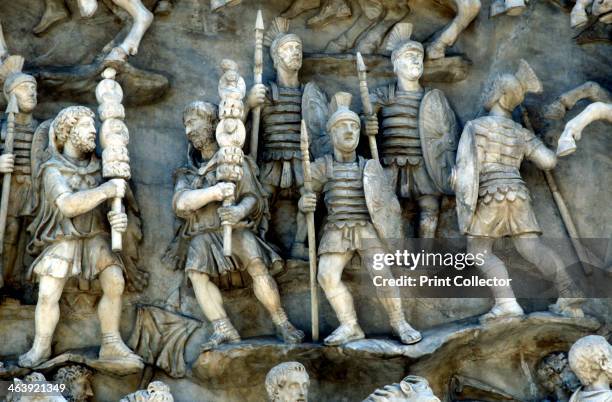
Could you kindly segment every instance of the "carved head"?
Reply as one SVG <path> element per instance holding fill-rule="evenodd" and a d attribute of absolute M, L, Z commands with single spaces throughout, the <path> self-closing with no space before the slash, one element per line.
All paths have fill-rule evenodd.
<path fill-rule="evenodd" d="M 440 402 L 440 400 L 435 396 L 426 379 L 416 376 L 408 376 L 399 383 L 395 383 L 384 387 L 382 389 L 378 389 L 364 400 L 364 402 Z"/>
<path fill-rule="evenodd" d="M 388 37 L 386 45 L 387 50 L 392 52 L 391 57 L 395 74 L 403 79 L 410 81 L 418 81 L 423 73 L 423 69 L 424 49 L 421 43 L 411 39 L 413 28 L 412 24 L 408 23 L 398 23 L 393 29 Z"/>
<path fill-rule="evenodd" d="M 607 377 L 608 382 L 612 381 L 612 347 L 604 337 L 596 335 L 590 335 L 580 339 L 574 343 L 570 349 L 568 356 L 570 367 L 584 386 L 588 386 L 602 377 Z"/>
<path fill-rule="evenodd" d="M 561 352 L 559 353 L 553 353 L 546 356 L 539 362 L 536 373 L 539 383 L 550 396 L 554 396 L 559 400 L 568 400 L 571 394 L 580 384 L 578 379 L 575 374 L 571 371 L 566 353 Z"/>
<path fill-rule="evenodd" d="M 194 147 L 200 152 L 207 151 L 216 151 L 216 144 L 214 135 L 216 126 L 218 122 L 217 117 L 217 107 L 211 103 L 199 101 L 195 101 L 188 105 L 185 110 L 183 116 L 183 121 L 185 128 L 187 137 Z"/>
<path fill-rule="evenodd" d="M 268 396 L 269 402 L 306 402 L 308 399 L 308 389 L 310 382 L 308 374 L 304 366 L 297 362 L 287 362 L 278 365 L 271 369 L 266 378 L 265 385 Z"/>
<path fill-rule="evenodd" d="M 516 107 L 522 103 L 527 93 L 542 93 L 542 84 L 532 68 L 524 59 L 519 62 L 519 68 L 515 74 L 504 74 L 499 76 L 490 87 L 485 96 L 485 109 L 490 110 L 497 104 L 506 111 L 512 112 Z"/>
<path fill-rule="evenodd" d="M 270 47 L 270 53 L 276 69 L 281 69 L 287 71 L 298 71 L 302 68 L 303 49 L 302 42 L 300 37 L 289 32 L 289 20 L 278 16 L 274 21 L 270 30 L 267 34 L 265 40 L 266 44 Z"/>
<path fill-rule="evenodd" d="M 37 84 L 35 79 L 33 76 L 20 72 L 16 72 L 9 75 L 5 81 L 3 89 L 5 97 L 8 101 L 11 95 L 15 95 L 19 111 L 23 113 L 32 113 L 37 104 Z"/>
<path fill-rule="evenodd" d="M 93 391 L 91 386 L 91 382 L 93 374 L 90 370 L 82 366 L 76 365 L 69 366 L 60 368 L 54 377 L 54 381 L 66 385 L 66 390 L 61 394 L 70 402 L 81 402 L 90 400 L 93 395 Z"/>
<path fill-rule="evenodd" d="M 149 384 L 147 388 L 148 396 L 147 402 L 174 402 L 174 398 L 170 392 L 170 387 L 163 382 L 159 381 L 154 381 Z"/>
<path fill-rule="evenodd" d="M 96 141 L 95 115 L 93 111 L 87 107 L 81 106 L 70 106 L 60 111 L 60 112 L 54 120 L 52 124 L 52 128 L 55 136 L 56 145 L 60 151 L 68 141 L 78 150 L 85 153 L 92 152 L 96 146 Z"/>
<path fill-rule="evenodd" d="M 333 147 L 343 152 L 352 152 L 357 148 L 359 141 L 361 124 L 359 116 L 349 109 L 352 97 L 351 93 L 339 92 L 332 99 L 331 108 L 332 114 L 327 123 L 327 130 L 332 139 Z"/>

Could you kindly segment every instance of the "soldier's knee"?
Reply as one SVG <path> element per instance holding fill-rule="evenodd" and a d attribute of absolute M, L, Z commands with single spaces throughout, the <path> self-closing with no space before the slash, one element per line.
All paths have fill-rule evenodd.
<path fill-rule="evenodd" d="M 440 201 L 438 197 L 432 196 L 424 196 L 417 200 L 422 213 L 429 214 L 437 214 L 439 210 L 440 206 Z"/>
<path fill-rule="evenodd" d="M 189 278 L 192 283 L 205 284 L 209 282 L 210 278 L 208 274 L 201 272 L 191 270 L 187 272 L 188 279 Z"/>
<path fill-rule="evenodd" d="M 250 262 L 247 268 L 247 270 L 252 277 L 268 275 L 268 269 L 260 258 L 257 258 Z"/>
<path fill-rule="evenodd" d="M 340 280 L 339 276 L 330 270 L 319 270 L 317 277 L 318 282 L 322 288 L 327 289 L 332 288 L 338 284 Z"/>

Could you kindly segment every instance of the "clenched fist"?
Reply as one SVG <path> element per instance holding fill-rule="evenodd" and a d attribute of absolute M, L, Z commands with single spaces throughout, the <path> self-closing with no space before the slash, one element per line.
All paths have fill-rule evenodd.
<path fill-rule="evenodd" d="M 227 207 L 220 207 L 218 210 L 218 214 L 220 219 L 222 223 L 227 224 L 235 225 L 241 221 L 244 217 L 242 208 L 238 206 L 231 206 Z"/>
<path fill-rule="evenodd" d="M 12 173 L 14 170 L 14 164 L 15 158 L 14 154 L 4 154 L 0 156 L 0 173 L 6 174 L 7 173 Z"/>
<path fill-rule="evenodd" d="M 114 198 L 124 198 L 127 186 L 126 180 L 122 179 L 112 179 L 102 185 L 103 189 L 105 193 L 109 199 Z"/>
<path fill-rule="evenodd" d="M 118 212 L 110 211 L 107 215 L 108 219 L 113 230 L 120 233 L 124 233 L 126 231 L 128 222 L 127 214 L 122 212 Z"/>
<path fill-rule="evenodd" d="M 377 135 L 379 130 L 379 126 L 378 119 L 376 115 L 372 115 L 365 118 L 366 125 L 366 134 L 369 136 L 375 136 Z"/>
<path fill-rule="evenodd" d="M 251 89 L 249 93 L 248 99 L 248 103 L 251 108 L 257 107 L 263 105 L 265 101 L 266 97 L 266 92 L 267 90 L 264 84 L 255 84 Z"/>
<path fill-rule="evenodd" d="M 234 183 L 226 182 L 219 182 L 213 187 L 216 201 L 222 201 L 226 199 L 235 195 L 235 187 L 236 187 Z"/>
<path fill-rule="evenodd" d="M 311 213 L 315 212 L 316 209 L 317 199 L 316 195 L 313 193 L 304 193 L 300 199 L 298 204 L 298 208 L 304 213 Z"/>

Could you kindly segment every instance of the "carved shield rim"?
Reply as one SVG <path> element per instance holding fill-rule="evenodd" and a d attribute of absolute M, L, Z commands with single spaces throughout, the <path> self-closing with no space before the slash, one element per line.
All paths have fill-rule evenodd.
<path fill-rule="evenodd" d="M 425 94 L 421 102 L 418 120 L 419 132 L 424 162 L 429 175 L 439 191 L 445 194 L 450 195 L 455 194 L 450 182 L 453 166 L 455 161 L 459 135 L 459 125 L 455 114 L 443 92 L 437 89 L 433 89 Z M 433 99 L 439 99 L 442 103 L 444 109 L 451 118 L 451 130 L 443 135 L 449 143 L 450 149 L 445 152 L 447 155 L 445 163 L 450 163 L 450 166 L 440 167 L 439 161 L 435 159 L 434 150 L 430 148 L 430 138 L 439 138 L 433 130 L 428 129 L 425 118 Z M 438 159 L 443 160 L 439 154 Z"/>
<path fill-rule="evenodd" d="M 365 166 L 363 176 L 364 190 L 367 206 L 373 224 L 381 240 L 388 246 L 392 242 L 404 238 L 401 215 L 402 213 L 400 204 L 395 192 L 389 183 L 388 177 L 379 161 L 375 160 L 368 160 Z"/>
<path fill-rule="evenodd" d="M 462 233 L 466 233 L 472 221 L 476 208 L 478 198 L 479 178 L 479 164 L 475 137 L 471 121 L 465 127 L 459 141 L 454 176 L 454 188 L 456 195 L 456 206 L 459 228 Z"/>

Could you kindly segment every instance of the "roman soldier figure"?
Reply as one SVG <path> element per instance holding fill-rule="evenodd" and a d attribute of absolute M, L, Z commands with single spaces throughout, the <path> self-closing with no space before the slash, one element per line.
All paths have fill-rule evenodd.
<path fill-rule="evenodd" d="M 392 189 L 387 184 L 386 176 L 377 160 L 366 160 L 356 155 L 361 125 L 359 116 L 350 110 L 351 94 L 338 92 L 333 98 L 326 130 L 333 143 L 333 154 L 316 159 L 312 165 L 312 194 L 304 190 L 298 206 L 305 213 L 315 212 L 317 200 L 316 193 L 323 193 L 327 214 L 326 222 L 318 249 L 319 260 L 318 271 L 318 280 L 341 325 L 323 341 L 328 345 L 338 345 L 366 337 L 358 323 L 352 296 L 341 278 L 344 268 L 356 253 L 362 258 L 363 265 L 371 276 L 393 277 L 388 267 L 377 270 L 373 268 L 373 259 L 376 254 L 385 253 L 388 248 L 387 241 L 401 238 L 400 211 L 399 203 Z M 378 288 L 380 300 L 388 315 L 393 332 L 405 344 L 417 343 L 421 338 L 421 334 L 410 326 L 405 318 L 398 289 L 394 287 L 390 290 Z"/>
<path fill-rule="evenodd" d="M 485 108 L 490 114 L 468 122 L 463 130 L 457 154 L 457 163 L 452 181 L 456 192 L 459 229 L 468 236 L 468 252 L 485 255 L 484 263 L 480 268 L 488 278 L 508 279 L 508 273 L 503 261 L 494 255 L 492 250 L 495 240 L 504 237 L 510 237 L 519 253 L 539 270 L 544 277 L 555 282 L 559 295 L 556 304 L 550 306 L 551 311 L 565 316 L 576 317 L 584 316 L 580 306 L 583 301 L 559 255 L 543 243 L 540 238 L 541 230 L 532 207 L 530 192 L 522 178 L 519 170 L 523 160 L 528 159 L 541 169 L 548 170 L 555 168 L 557 160 L 555 152 L 547 148 L 535 134 L 512 120 L 512 111 L 523 102 L 526 92 L 540 93 L 542 89 L 541 82 L 526 61 L 521 60 L 517 74 L 503 74 L 494 81 L 485 98 Z M 492 287 L 492 292 L 495 298 L 495 306 L 480 319 L 486 321 L 502 317 L 523 315 L 523 310 L 517 302 L 512 288 L 502 287 Z"/>
<path fill-rule="evenodd" d="M 418 82 L 423 73 L 424 48 L 420 42 L 410 40 L 412 25 L 408 23 L 400 23 L 395 26 L 388 39 L 387 49 L 393 52 L 391 57 L 397 81 L 374 91 L 371 96 L 374 115 L 368 117 L 366 130 L 368 135 L 373 136 L 380 132 L 379 146 L 382 164 L 389 173 L 398 198 L 416 202 L 419 208 L 418 237 L 423 238 L 434 238 L 437 230 L 441 194 L 453 194 L 449 184 L 449 179 L 454 163 L 458 134 L 458 128 L 455 115 L 443 93 L 439 90 L 424 90 Z"/>
<path fill-rule="evenodd" d="M 270 82 L 268 86 L 257 84 L 252 88 L 249 97 L 249 107 L 263 106 L 262 114 L 263 150 L 260 156 L 260 180 L 266 190 L 270 193 L 272 207 L 281 199 L 299 199 L 298 189 L 302 186 L 303 180 L 300 145 L 300 125 L 303 118 L 303 106 L 306 98 L 305 93 L 310 90 L 327 101 L 315 84 L 310 83 L 305 87 L 299 82 L 299 72 L 302 66 L 303 51 L 301 37 L 288 32 L 289 24 L 288 20 L 278 17 L 264 39 L 264 43 L 270 47 L 270 52 L 276 71 L 276 81 Z M 291 251 L 291 256 L 300 259 L 307 259 L 305 243 L 307 233 L 304 215 L 298 211 L 296 217 L 297 227 Z"/>

